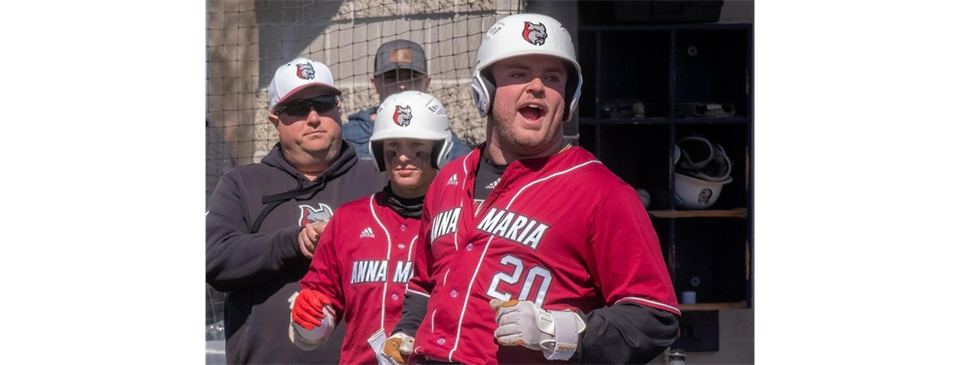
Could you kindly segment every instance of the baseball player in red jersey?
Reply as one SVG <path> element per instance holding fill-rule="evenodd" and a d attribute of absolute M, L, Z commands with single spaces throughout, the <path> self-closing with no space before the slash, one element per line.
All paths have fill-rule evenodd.
<path fill-rule="evenodd" d="M 375 124 L 369 144 L 380 170 L 387 170 L 390 177 L 388 185 L 379 193 L 342 205 L 331 219 L 320 240 L 308 272 L 300 282 L 301 290 L 294 303 L 289 333 L 291 341 L 301 349 L 310 350 L 321 346 L 333 331 L 337 318 L 347 325 L 341 356 L 341 364 L 376 364 L 387 333 L 393 329 L 401 314 L 406 283 L 413 274 L 412 252 L 416 244 L 424 195 L 452 147 L 450 127 L 443 105 L 434 97 L 418 91 L 406 91 L 389 96 L 379 107 L 378 114 L 389 117 Z"/>
<path fill-rule="evenodd" d="M 552 360 L 583 363 L 634 363 L 651 361 L 675 340 L 680 312 L 656 233 L 635 189 L 612 173 L 589 152 L 562 139 L 562 123 L 570 120 L 575 112 L 582 81 L 571 38 L 555 19 L 537 14 L 517 14 L 501 19 L 484 35 L 477 56 L 472 87 L 481 116 L 487 116 L 486 143 L 444 167 L 433 182 L 425 199 L 421 229 L 414 249 L 415 275 L 409 282 L 402 317 L 382 350 L 397 362 L 489 364 L 508 363 L 546 363 Z M 412 352 L 401 345 L 413 339 Z"/>

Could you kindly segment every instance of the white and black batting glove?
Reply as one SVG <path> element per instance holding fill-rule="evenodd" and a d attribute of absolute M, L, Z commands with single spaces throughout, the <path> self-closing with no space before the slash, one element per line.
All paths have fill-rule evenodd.
<path fill-rule="evenodd" d="M 496 319 L 498 326 L 494 333 L 495 338 L 501 345 L 510 346 L 523 346 L 530 349 L 543 351 L 546 359 L 551 360 L 569 360 L 576 351 L 579 341 L 579 335 L 584 332 L 586 325 L 583 319 L 575 312 L 568 310 L 559 311 L 545 310 L 528 301 L 511 300 L 504 302 L 498 299 L 492 299 L 490 305 L 496 312 Z"/>

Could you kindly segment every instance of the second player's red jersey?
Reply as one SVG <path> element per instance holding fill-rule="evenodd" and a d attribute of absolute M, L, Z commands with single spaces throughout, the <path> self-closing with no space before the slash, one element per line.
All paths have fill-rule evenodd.
<path fill-rule="evenodd" d="M 400 319 L 406 283 L 414 273 L 411 254 L 420 224 L 418 219 L 402 217 L 383 203 L 383 192 L 342 205 L 336 212 L 323 232 L 308 273 L 301 281 L 301 288 L 309 288 L 318 290 L 332 299 L 332 305 L 338 317 L 339 326 L 347 326 L 342 349 L 341 364 L 377 364 L 376 357 L 367 339 L 381 327 L 388 335 Z"/>

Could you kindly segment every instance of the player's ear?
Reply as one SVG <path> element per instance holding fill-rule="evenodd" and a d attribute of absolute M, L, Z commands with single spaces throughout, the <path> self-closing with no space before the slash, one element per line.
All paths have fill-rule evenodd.
<path fill-rule="evenodd" d="M 427 92 L 431 80 L 431 76 L 429 75 L 425 75 L 422 79 L 423 84 L 422 87 L 423 92 Z"/>
<path fill-rule="evenodd" d="M 275 128 L 278 128 L 279 121 L 279 117 L 275 114 L 271 113 L 268 116 L 268 120 L 273 124 Z"/>

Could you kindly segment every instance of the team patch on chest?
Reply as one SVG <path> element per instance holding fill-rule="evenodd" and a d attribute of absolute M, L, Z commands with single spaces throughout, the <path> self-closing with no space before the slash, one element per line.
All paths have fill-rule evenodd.
<path fill-rule="evenodd" d="M 300 214 L 299 221 L 299 226 L 304 226 L 321 221 L 329 221 L 333 214 L 333 209 L 328 205 L 320 202 L 316 208 L 309 205 L 299 205 Z"/>

